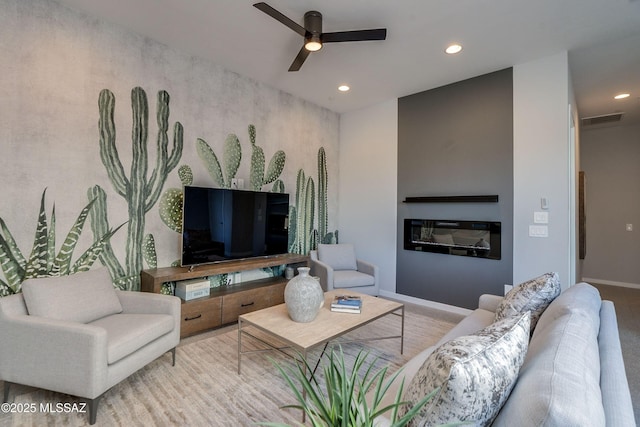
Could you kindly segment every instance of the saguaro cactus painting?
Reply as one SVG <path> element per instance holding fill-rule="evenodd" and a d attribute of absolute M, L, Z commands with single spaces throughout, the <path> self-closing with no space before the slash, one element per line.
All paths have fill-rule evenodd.
<path fill-rule="evenodd" d="M 98 102 L 99 108 L 100 156 L 114 189 L 127 203 L 128 209 L 127 238 L 125 268 L 121 266 L 112 249 L 104 251 L 101 255 L 101 261 L 109 268 L 113 278 L 119 282 L 122 288 L 134 290 L 139 289 L 139 273 L 142 269 L 143 250 L 153 248 L 147 237 L 147 245 L 143 246 L 144 239 L 145 215 L 158 201 L 169 172 L 176 167 L 181 157 L 183 148 L 183 128 L 179 121 L 175 123 L 173 131 L 173 144 L 169 153 L 168 123 L 169 115 L 169 94 L 165 91 L 158 91 L 157 110 L 157 120 L 158 132 L 156 146 L 157 156 L 155 164 L 149 177 L 148 119 L 149 113 L 146 93 L 142 88 L 138 87 L 131 90 L 131 103 L 133 116 L 132 133 L 132 157 L 130 175 L 126 175 L 116 147 L 116 129 L 114 121 L 115 97 L 107 88 L 101 91 Z M 92 211 L 92 228 L 96 237 L 103 230 L 108 228 L 106 208 L 106 193 L 98 185 L 88 191 L 99 199 Z M 148 254 L 149 260 L 154 258 Z"/>
<path fill-rule="evenodd" d="M 322 146 L 318 152 L 318 187 L 317 194 L 318 216 L 318 228 L 314 229 L 315 201 L 315 185 L 312 177 L 306 177 L 304 171 L 300 169 L 297 176 L 296 193 L 295 199 L 296 205 L 290 207 L 289 238 L 288 244 L 290 252 L 304 254 L 317 248 L 318 243 L 338 243 L 338 230 L 331 232 L 327 232 L 328 227 L 327 184 L 328 179 L 325 150 Z"/>

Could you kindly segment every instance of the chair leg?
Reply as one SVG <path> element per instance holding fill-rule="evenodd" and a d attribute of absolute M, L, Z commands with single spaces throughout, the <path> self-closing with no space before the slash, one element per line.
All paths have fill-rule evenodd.
<path fill-rule="evenodd" d="M 4 390 L 3 403 L 7 403 L 8 402 L 9 392 L 10 387 L 12 383 L 8 382 L 9 381 L 4 381 Z"/>
<path fill-rule="evenodd" d="M 172 356 L 172 366 L 175 366 L 176 358 L 176 347 L 175 347 L 171 350 Z"/>
<path fill-rule="evenodd" d="M 103 396 L 104 394 L 101 395 L 93 399 L 89 399 L 88 401 L 89 411 L 89 417 L 90 425 L 94 425 L 96 421 L 97 415 L 98 405 L 100 400 Z"/>

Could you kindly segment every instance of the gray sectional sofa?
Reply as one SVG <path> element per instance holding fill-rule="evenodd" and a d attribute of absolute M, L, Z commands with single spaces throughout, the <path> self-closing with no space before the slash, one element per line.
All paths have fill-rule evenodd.
<path fill-rule="evenodd" d="M 531 426 L 635 426 L 634 413 L 623 361 L 614 306 L 611 301 L 602 301 L 596 288 L 586 283 L 579 283 L 569 288 L 543 306 L 526 347 L 523 360 L 514 362 L 522 365 L 515 371 L 515 380 L 507 389 L 502 402 L 495 395 L 488 411 L 494 411 L 483 421 L 463 413 L 476 402 L 461 404 L 463 414 L 451 415 L 436 421 L 460 419 L 470 421 L 475 425 L 512 426 L 526 427 Z M 399 378 L 386 395 L 386 402 L 390 404 L 400 384 L 399 379 L 405 378 L 403 398 L 409 400 L 421 373 L 421 366 L 431 364 L 431 371 L 452 368 L 441 360 L 434 365 L 437 352 L 447 347 L 459 350 L 465 339 L 492 328 L 496 321 L 496 313 L 504 297 L 484 295 L 479 298 L 479 307 L 444 336 L 435 346 L 427 348 L 406 363 Z M 455 363 L 460 364 L 473 363 L 479 353 L 474 350 L 473 354 L 463 354 Z M 456 402 L 441 400 L 428 410 L 442 413 L 442 406 L 456 406 Z M 475 384 L 462 392 L 473 400 L 482 386 Z M 434 420 L 416 418 L 412 425 L 438 425 Z M 466 366 L 455 375 L 466 377 L 472 376 Z M 381 417 L 377 419 L 377 426 L 390 425 L 388 419 Z M 500 338 L 487 345 L 493 348 Z M 438 384 L 444 390 L 448 384 Z M 446 381 L 453 382 L 451 375 Z"/>

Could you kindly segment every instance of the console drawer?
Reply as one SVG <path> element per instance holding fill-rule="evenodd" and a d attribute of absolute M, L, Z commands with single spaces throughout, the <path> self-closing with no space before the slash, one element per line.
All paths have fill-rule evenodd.
<path fill-rule="evenodd" d="M 181 337 L 185 337 L 205 330 L 214 328 L 221 325 L 221 316 L 222 298 L 218 297 L 208 298 L 196 301 L 183 302 L 181 308 Z"/>
<path fill-rule="evenodd" d="M 268 306 L 278 305 L 284 303 L 284 290 L 286 286 L 287 282 L 283 282 L 275 284 L 266 288 L 267 295 Z"/>
<path fill-rule="evenodd" d="M 239 292 L 223 296 L 222 313 L 222 323 L 225 324 L 237 321 L 239 315 L 269 307 L 269 295 L 268 288 L 259 288 Z"/>

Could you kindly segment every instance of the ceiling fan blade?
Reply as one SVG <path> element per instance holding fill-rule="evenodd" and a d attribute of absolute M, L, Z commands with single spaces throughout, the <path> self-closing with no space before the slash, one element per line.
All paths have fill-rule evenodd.
<path fill-rule="evenodd" d="M 290 72 L 299 70 L 304 62 L 307 58 L 310 53 L 307 49 L 303 46 L 294 60 L 288 70 Z"/>
<path fill-rule="evenodd" d="M 321 37 L 323 43 L 340 42 L 368 41 L 373 40 L 386 40 L 386 28 L 381 28 L 379 29 L 360 30 L 337 32 L 323 33 Z"/>
<path fill-rule="evenodd" d="M 300 25 L 272 7 L 262 1 L 253 5 L 255 7 L 260 10 L 287 26 L 300 35 L 305 36 L 306 32 L 305 28 Z"/>

